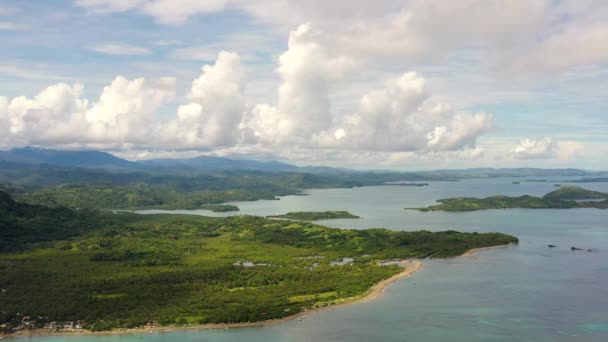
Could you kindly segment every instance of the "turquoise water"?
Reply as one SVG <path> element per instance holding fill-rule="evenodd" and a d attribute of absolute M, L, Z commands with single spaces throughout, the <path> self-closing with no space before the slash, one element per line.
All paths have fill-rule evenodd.
<path fill-rule="evenodd" d="M 511 179 L 479 179 L 459 182 L 433 182 L 429 187 L 405 187 L 393 186 L 344 189 L 310 190 L 307 196 L 287 196 L 278 201 L 238 202 L 242 213 L 262 215 L 278 214 L 296 210 L 349 210 L 363 219 L 322 221 L 327 225 L 348 228 L 384 227 L 399 230 L 430 230 L 497 231 L 512 234 L 520 238 L 520 245 L 478 252 L 475 256 L 426 261 L 423 269 L 411 277 L 389 286 L 381 297 L 372 301 L 305 315 L 305 319 L 257 328 L 221 330 L 196 330 L 138 335 L 81 337 L 55 337 L 33 338 L 37 341 L 103 342 L 160 341 L 401 341 L 608 341 L 608 210 L 585 209 L 567 210 L 498 210 L 458 213 L 408 211 L 400 208 L 426 206 L 441 198 L 458 196 L 520 195 L 524 194 L 541 195 L 557 188 L 551 183 L 523 183 L 514 186 Z M 581 184 L 586 188 L 608 192 L 608 183 Z M 570 252 L 570 246 L 592 248 L 593 252 Z M 207 215 L 208 211 L 180 211 Z M 554 249 L 546 248 L 547 243 L 557 245 Z M 568 184 L 563 178 L 559 184 Z"/>

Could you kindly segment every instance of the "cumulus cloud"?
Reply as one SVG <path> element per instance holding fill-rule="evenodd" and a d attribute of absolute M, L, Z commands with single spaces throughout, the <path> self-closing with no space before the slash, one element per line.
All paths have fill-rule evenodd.
<path fill-rule="evenodd" d="M 151 115 L 161 106 L 173 98 L 175 79 L 167 78 L 156 81 L 147 81 L 142 78 L 130 81 L 119 75 L 109 86 L 105 87 L 98 101 L 92 104 L 86 99 L 81 98 L 83 86 L 77 83 L 72 85 L 61 83 L 49 86 L 33 98 L 22 96 L 8 100 L 7 112 L 9 137 L 7 142 L 12 145 L 48 145 L 101 146 L 105 147 L 116 146 L 132 146 L 138 144 L 145 144 L 149 139 L 147 127 L 152 120 Z"/>
<path fill-rule="evenodd" d="M 146 55 L 151 53 L 151 51 L 145 48 L 128 44 L 120 43 L 103 43 L 91 47 L 90 49 L 97 52 L 104 54 L 113 55 Z"/>
<path fill-rule="evenodd" d="M 262 142 L 275 144 L 287 142 L 303 144 L 308 144 L 313 136 L 331 127 L 332 123 L 329 99 L 329 81 L 339 78 L 354 66 L 353 60 L 345 56 L 332 57 L 327 55 L 325 50 L 319 41 L 322 33 L 314 30 L 310 24 L 300 25 L 297 30 L 291 32 L 289 37 L 288 50 L 280 56 L 277 71 L 283 80 L 278 90 L 278 104 L 274 106 L 262 104 L 255 107 L 251 116 L 245 124 L 253 138 Z"/>
<path fill-rule="evenodd" d="M 558 148 L 557 143 L 550 138 L 546 137 L 541 139 L 536 140 L 528 139 L 522 139 L 519 144 L 511 151 L 512 156 L 519 159 L 532 159 L 553 158 L 557 156 Z"/>
<path fill-rule="evenodd" d="M 201 76 L 193 81 L 188 97 L 190 103 L 179 106 L 176 119 L 166 124 L 162 129 L 162 135 L 167 144 L 182 148 L 187 147 L 202 147 L 232 145 L 237 144 L 240 136 L 240 127 L 246 108 L 243 92 L 245 84 L 245 74 L 240 62 L 240 58 L 238 54 L 223 51 L 219 53 L 216 63 L 212 66 L 207 64 L 203 67 Z"/>
<path fill-rule="evenodd" d="M 384 87 L 363 95 L 356 114 L 333 110 L 331 103 L 332 86 L 357 68 L 357 63 L 350 57 L 332 53 L 320 32 L 305 23 L 289 34 L 288 49 L 279 58 L 279 65 L 276 71 L 281 78 L 276 104 L 248 104 L 245 98 L 246 75 L 239 54 L 221 51 L 214 64 L 203 66 L 201 75 L 193 81 L 185 103 L 178 106 L 172 119 L 159 120 L 156 114 L 175 99 L 176 80 L 172 77 L 153 80 L 139 78 L 131 80 L 118 75 L 101 93 L 98 99 L 90 101 L 82 97 L 83 85 L 60 83 L 46 88 L 33 98 L 21 97 L 0 100 L 0 123 L 6 123 L 9 132 L 5 144 L 20 145 L 24 144 L 149 149 L 209 149 L 253 146 L 258 149 L 282 149 L 286 147 L 308 150 L 387 152 L 414 151 L 421 153 L 433 153 L 465 149 L 474 150 L 477 138 L 491 129 L 494 120 L 490 114 L 462 112 L 434 101 L 424 79 L 415 73 L 409 72 L 387 81 Z"/>
<path fill-rule="evenodd" d="M 526 138 L 527 139 L 522 139 L 518 145 L 510 151 L 510 155 L 517 159 L 552 159 L 569 160 L 578 156 L 584 147 L 580 143 L 571 141 L 554 141 L 552 138 L 546 137 L 544 138 L 535 140 Z"/>
<path fill-rule="evenodd" d="M 447 105 L 434 103 L 430 98 L 430 93 L 423 78 L 412 72 L 408 72 L 398 78 L 386 82 L 384 89 L 372 91 L 361 98 L 359 111 L 356 115 L 352 116 L 341 129 L 342 138 L 337 141 L 343 147 L 372 150 L 393 151 L 413 151 L 417 150 L 438 151 L 455 150 L 465 148 L 474 148 L 477 137 L 489 131 L 493 126 L 493 116 L 482 112 L 473 114 L 457 111 Z"/>

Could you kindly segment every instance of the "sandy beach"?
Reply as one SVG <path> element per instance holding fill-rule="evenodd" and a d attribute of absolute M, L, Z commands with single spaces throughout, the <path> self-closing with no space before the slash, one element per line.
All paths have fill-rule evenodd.
<path fill-rule="evenodd" d="M 468 251 L 463 254 L 462 256 L 467 257 L 475 257 L 475 253 L 479 251 L 486 250 L 496 249 L 500 248 L 504 248 L 510 246 L 511 246 L 511 244 L 507 244 L 505 245 L 493 246 L 487 247 L 475 248 Z"/>

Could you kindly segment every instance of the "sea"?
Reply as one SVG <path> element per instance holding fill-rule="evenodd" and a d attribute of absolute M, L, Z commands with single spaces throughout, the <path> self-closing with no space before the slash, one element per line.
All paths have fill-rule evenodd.
<path fill-rule="evenodd" d="M 431 231 L 456 230 L 471 232 L 500 232 L 518 236 L 519 244 L 506 247 L 479 251 L 471 257 L 424 260 L 424 267 L 412 276 L 390 285 L 379 298 L 362 303 L 336 307 L 328 310 L 304 314 L 302 318 L 262 327 L 209 330 L 184 330 L 128 335 L 30 337 L 38 342 L 130 342 L 139 341 L 154 342 L 235 341 L 258 342 L 287 341 L 588 341 L 608 341 L 608 210 L 592 209 L 511 209 L 468 212 L 423 212 L 403 209 L 433 205 L 437 199 L 453 197 L 482 197 L 500 194 L 514 196 L 526 194 L 540 196 L 556 189 L 558 185 L 576 185 L 593 190 L 608 192 L 608 183 L 569 183 L 574 178 L 552 177 L 550 182 L 535 183 L 516 178 L 471 179 L 454 182 L 428 182 L 429 186 L 417 187 L 392 185 L 342 189 L 308 189 L 303 196 L 286 196 L 276 200 L 230 203 L 241 207 L 239 213 L 214 213 L 202 210 L 142 211 L 142 214 L 163 212 L 218 216 L 235 214 L 274 215 L 294 211 L 346 210 L 363 218 L 320 221 L 316 223 L 339 228 L 363 229 L 379 227 L 406 231 L 427 230 Z M 572 252 L 571 247 L 584 249 Z"/>

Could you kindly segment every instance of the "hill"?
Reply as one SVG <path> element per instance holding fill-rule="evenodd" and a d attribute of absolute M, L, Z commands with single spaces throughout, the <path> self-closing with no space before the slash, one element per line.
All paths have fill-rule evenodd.
<path fill-rule="evenodd" d="M 562 187 L 543 196 L 544 198 L 549 199 L 572 200 L 595 199 L 608 199 L 608 193 L 605 193 L 589 190 L 574 186 L 562 186 Z"/>
<path fill-rule="evenodd" d="M 80 151 L 60 150 L 56 150 L 28 147 L 23 148 L 17 148 L 6 151 L 0 151 L 0 161 L 22 164 L 44 164 L 57 166 L 89 168 L 112 169 L 137 169 L 142 167 L 137 163 L 119 158 L 106 152 L 81 150 Z"/>

